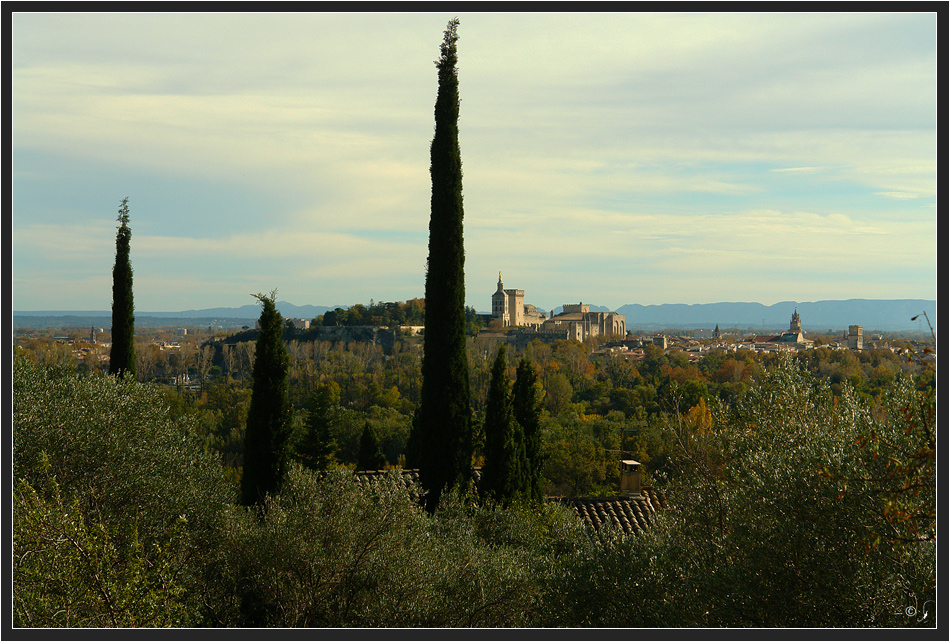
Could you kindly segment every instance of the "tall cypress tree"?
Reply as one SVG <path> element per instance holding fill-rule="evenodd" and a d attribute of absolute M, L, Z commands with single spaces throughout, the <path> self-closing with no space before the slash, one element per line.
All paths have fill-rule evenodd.
<path fill-rule="evenodd" d="M 422 485 L 426 492 L 427 509 L 433 512 L 445 487 L 469 480 L 473 452 L 468 367 L 466 351 L 462 182 L 461 160 L 458 139 L 459 102 L 456 49 L 458 18 L 447 25 L 437 66 L 439 83 L 435 109 L 435 131 L 430 150 L 431 158 L 430 172 L 432 184 L 428 264 L 426 273 L 424 354 L 422 366 L 423 381 L 414 447 Z"/>
<path fill-rule="evenodd" d="M 537 371 L 529 359 L 521 358 L 517 369 L 515 382 L 512 389 L 512 405 L 514 418 L 521 430 L 523 440 L 524 456 L 521 485 L 524 496 L 534 502 L 540 502 L 544 500 L 543 485 L 540 425 L 541 415 L 541 391 L 539 387 Z"/>
<path fill-rule="evenodd" d="M 280 313 L 276 310 L 275 301 L 276 292 L 272 292 L 269 296 L 261 294 L 253 295 L 262 303 L 262 311 L 259 322 L 260 332 L 257 342 L 253 372 L 253 386 L 245 433 L 243 469 L 241 483 L 241 500 L 244 505 L 262 505 L 268 493 L 273 494 L 279 492 L 290 458 L 291 414 L 287 383 L 289 360 L 283 340 L 283 323 Z"/>
<path fill-rule="evenodd" d="M 486 405 L 486 414 L 484 424 L 485 445 L 484 449 L 485 461 L 482 468 L 479 489 L 480 495 L 487 500 L 491 500 L 507 505 L 522 494 L 522 481 L 523 443 L 513 414 L 511 385 L 508 373 L 508 365 L 505 345 L 501 343 L 493 364 Z"/>
<path fill-rule="evenodd" d="M 121 200 L 118 218 L 119 224 L 116 239 L 116 256 L 113 271 L 112 338 L 109 372 L 120 377 L 128 374 L 134 378 L 136 371 L 136 363 L 134 345 L 134 324 L 133 277 L 130 256 L 131 231 L 128 224 L 129 219 L 128 196 Z"/>

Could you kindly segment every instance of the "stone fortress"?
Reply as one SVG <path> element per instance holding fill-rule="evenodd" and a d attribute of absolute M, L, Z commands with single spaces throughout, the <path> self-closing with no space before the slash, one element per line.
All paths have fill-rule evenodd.
<path fill-rule="evenodd" d="M 526 335 L 525 338 L 540 338 L 545 340 L 572 339 L 582 341 L 591 337 L 605 335 L 618 335 L 622 337 L 626 335 L 625 315 L 616 313 L 604 312 L 590 312 L 590 304 L 564 304 L 562 314 L 546 316 L 533 305 L 524 303 L 524 291 L 516 289 L 505 289 L 500 271 L 496 291 L 492 296 L 492 321 L 499 320 L 504 328 L 517 328 L 518 333 Z"/>

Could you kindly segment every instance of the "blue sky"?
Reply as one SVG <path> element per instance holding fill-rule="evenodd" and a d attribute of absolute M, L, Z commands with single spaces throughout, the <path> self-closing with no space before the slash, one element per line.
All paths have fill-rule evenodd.
<path fill-rule="evenodd" d="M 506 286 L 526 290 L 525 300 L 545 310 L 578 300 L 615 309 L 625 304 L 809 301 L 857 298 L 937 298 L 936 14 L 637 14 L 461 14 L 458 42 L 468 304 L 486 312 L 500 270 Z M 278 298 L 298 304 L 340 305 L 423 297 L 429 214 L 429 156 L 437 82 L 435 64 L 448 14 L 84 14 L 13 14 L 11 37 L 12 306 L 14 310 L 109 310 L 117 208 L 129 196 L 136 310 L 173 311 L 253 303 L 250 293 L 278 290 Z"/>

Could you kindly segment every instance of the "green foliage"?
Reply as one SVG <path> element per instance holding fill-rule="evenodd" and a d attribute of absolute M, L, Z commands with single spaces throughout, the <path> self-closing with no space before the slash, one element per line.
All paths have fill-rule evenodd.
<path fill-rule="evenodd" d="M 936 390 L 931 386 L 917 391 L 909 380 L 902 377 L 886 393 L 872 423 L 858 436 L 857 443 L 876 465 L 864 475 L 856 477 L 840 471 L 829 474 L 849 493 L 866 493 L 881 497 L 883 501 L 883 524 L 872 532 L 871 545 L 901 549 L 915 546 L 922 542 L 933 543 L 936 539 Z"/>
<path fill-rule="evenodd" d="M 116 236 L 116 256 L 113 270 L 112 337 L 112 345 L 110 355 L 109 373 L 123 377 L 128 374 L 134 378 L 136 371 L 134 336 L 133 275 L 130 258 L 131 231 L 128 225 L 129 218 L 128 197 L 122 199 L 119 210 L 118 220 L 120 224 Z"/>
<path fill-rule="evenodd" d="M 244 505 L 256 504 L 263 507 L 266 495 L 278 493 L 290 461 L 291 413 L 287 387 L 287 375 L 289 360 L 282 337 L 283 327 L 281 316 L 275 306 L 275 292 L 268 295 L 256 295 L 262 306 L 260 321 L 260 335 L 257 341 L 256 355 L 254 365 L 254 384 L 248 415 L 241 485 L 241 500 Z"/>
<path fill-rule="evenodd" d="M 339 405 L 340 395 L 339 387 L 334 381 L 318 384 L 312 395 L 304 432 L 297 449 L 299 459 L 309 468 L 316 470 L 326 470 L 335 459 L 336 441 L 332 435 L 335 416 Z"/>
<path fill-rule="evenodd" d="M 397 326 L 420 326 L 425 325 L 425 299 L 411 299 L 404 302 L 370 302 L 369 307 L 358 303 L 346 310 L 339 308 L 328 311 L 318 319 L 319 324 L 325 326 L 355 326 L 359 325 L 392 327 Z"/>
<path fill-rule="evenodd" d="M 511 386 L 505 344 L 501 344 L 495 357 L 487 400 L 484 427 L 485 442 L 484 449 L 484 462 L 479 483 L 479 492 L 484 500 L 492 501 L 507 505 L 523 494 L 522 470 L 525 463 L 524 434 L 513 413 Z"/>
<path fill-rule="evenodd" d="M 548 412 L 556 416 L 567 410 L 571 402 L 573 393 L 573 389 L 567 376 L 562 373 L 558 372 L 548 377 L 545 387 L 545 401 Z"/>
<path fill-rule="evenodd" d="M 553 424 L 543 446 L 544 476 L 547 482 L 546 493 L 553 496 L 585 496 L 603 494 L 606 477 L 606 462 L 605 449 L 586 425 L 574 421 L 565 426 Z"/>
<path fill-rule="evenodd" d="M 78 377 L 65 369 L 36 365 L 17 350 L 13 362 L 13 612 L 17 626 L 696 627 L 931 627 L 936 594 L 935 399 L 925 378 L 921 389 L 901 376 L 873 403 L 843 383 L 837 396 L 829 383 L 780 360 L 761 372 L 741 400 L 731 404 L 703 400 L 684 414 L 669 416 L 665 494 L 673 509 L 654 516 L 650 527 L 633 538 L 603 531 L 595 541 L 569 509 L 553 504 L 484 505 L 458 488 L 445 492 L 432 515 L 415 501 L 419 491 L 394 470 L 372 487 L 362 487 L 340 466 L 319 474 L 292 465 L 280 494 L 267 497 L 266 511 L 234 505 L 234 495 L 187 404 L 170 406 L 159 389 L 114 377 Z M 579 413 L 541 420 L 552 459 L 575 444 L 587 444 L 604 474 L 604 451 L 620 446 L 619 429 L 630 421 L 618 410 L 601 417 Z M 651 417 L 627 446 L 657 439 Z"/>
<path fill-rule="evenodd" d="M 530 360 L 522 358 L 518 366 L 512 392 L 512 403 L 514 418 L 520 428 L 523 441 L 524 458 L 522 466 L 522 478 L 521 489 L 525 498 L 538 504 L 544 500 L 543 483 L 543 460 L 541 450 L 541 424 L 543 391 L 540 386 L 536 369 Z"/>
<path fill-rule="evenodd" d="M 214 610 L 211 620 L 222 626 L 313 627 L 444 627 L 531 626 L 534 622 L 539 591 L 538 574 L 557 566 L 557 560 L 576 547 L 590 545 L 577 520 L 554 507 L 539 513 L 486 511 L 477 509 L 457 491 L 445 492 L 438 511 L 431 517 L 417 504 L 395 470 L 371 489 L 361 490 L 346 471 L 334 468 L 318 478 L 297 466 L 290 471 L 282 494 L 271 498 L 263 521 L 240 507 L 230 511 L 222 553 L 214 567 L 209 601 Z"/>
<path fill-rule="evenodd" d="M 37 366 L 18 351 L 13 358 L 13 439 L 15 603 L 17 621 L 24 626 L 188 626 L 200 621 L 200 569 L 214 545 L 220 511 L 235 498 L 215 455 L 202 450 L 194 423 L 188 415 L 173 419 L 160 389 L 115 377 L 78 377 L 65 369 Z"/>
<path fill-rule="evenodd" d="M 80 499 L 65 500 L 55 479 L 48 474 L 48 460 L 42 459 L 38 467 L 47 475 L 38 490 L 21 478 L 14 492 L 13 546 L 14 550 L 13 581 L 16 588 L 13 601 L 14 625 L 28 627 L 157 627 L 188 625 L 192 615 L 182 598 L 186 588 L 179 582 L 182 551 L 182 530 L 176 530 L 168 541 L 154 541 L 147 547 L 140 538 L 135 522 L 111 523 L 88 511 Z M 178 526 L 186 519 L 181 517 Z"/>
<path fill-rule="evenodd" d="M 435 109 L 435 133 L 432 141 L 430 171 L 432 184 L 428 263 L 426 273 L 426 321 L 421 398 L 417 421 L 418 465 L 429 511 L 434 510 L 444 489 L 452 484 L 467 483 L 472 465 L 473 447 L 466 337 L 462 184 L 461 158 L 458 141 L 459 102 L 456 47 L 458 19 L 450 22 L 444 34 L 440 58 L 437 63 L 439 83 Z"/>
<path fill-rule="evenodd" d="M 387 464 L 387 460 L 381 449 L 375 433 L 367 421 L 364 425 L 360 440 L 360 445 L 357 463 L 357 470 L 383 470 Z"/>
<path fill-rule="evenodd" d="M 879 480 L 884 464 L 858 442 L 870 430 L 891 439 L 907 428 L 896 414 L 893 422 L 882 424 L 846 385 L 835 398 L 826 383 L 816 382 L 787 362 L 769 370 L 739 405 L 716 413 L 709 423 L 690 417 L 675 427 L 682 450 L 681 469 L 669 497 L 681 513 L 675 529 L 684 549 L 679 551 L 696 587 L 692 600 L 703 605 L 705 612 L 694 614 L 696 626 L 912 626 L 903 611 L 911 599 L 926 600 L 933 590 L 934 569 L 928 561 L 930 543 L 917 543 L 896 553 L 882 554 L 873 547 L 877 534 L 894 532 L 887 516 L 889 498 L 869 482 Z M 855 480 L 862 480 L 860 491 L 854 488 Z"/>

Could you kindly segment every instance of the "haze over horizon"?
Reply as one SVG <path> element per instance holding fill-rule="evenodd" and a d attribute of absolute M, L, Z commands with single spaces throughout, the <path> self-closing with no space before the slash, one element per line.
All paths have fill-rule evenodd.
<path fill-rule="evenodd" d="M 485 311 L 501 270 L 506 287 L 525 290 L 525 301 L 547 310 L 578 300 L 613 309 L 629 304 L 809 301 L 863 299 L 937 299 L 936 216 L 936 13 L 546 14 L 459 13 L 460 143 L 464 175 L 467 305 Z M 177 311 L 254 304 L 250 292 L 271 292 L 297 305 L 346 305 L 424 297 L 429 212 L 429 156 L 437 82 L 434 62 L 449 14 L 389 14 L 13 13 L 11 23 L 12 308 L 16 310 L 109 310 L 118 202 L 129 196 L 136 311 Z"/>

